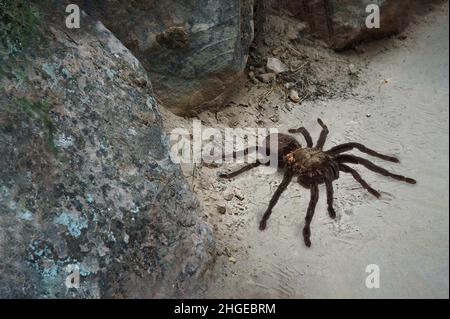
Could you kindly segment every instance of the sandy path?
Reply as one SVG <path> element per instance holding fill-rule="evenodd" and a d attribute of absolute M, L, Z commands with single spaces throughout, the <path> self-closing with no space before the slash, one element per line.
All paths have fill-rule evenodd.
<path fill-rule="evenodd" d="M 357 141 L 388 154 L 393 154 L 401 159 L 401 165 L 388 163 L 364 156 L 395 172 L 416 178 L 419 184 L 413 186 L 380 176 L 360 167 L 357 169 L 371 185 L 382 192 L 382 199 L 378 200 L 366 192 L 351 178 L 345 174 L 335 183 L 335 206 L 339 217 L 333 222 L 326 213 L 325 189 L 320 187 L 321 195 L 312 226 L 312 248 L 306 248 L 303 243 L 301 231 L 310 193 L 298 185 L 291 184 L 280 200 L 264 232 L 258 231 L 258 223 L 272 194 L 281 180 L 281 175 L 265 175 L 256 169 L 231 181 L 217 181 L 206 196 L 200 193 L 207 215 L 217 215 L 214 206 L 218 191 L 236 187 L 246 196 L 242 202 L 232 206 L 231 210 L 242 207 L 238 212 L 225 215 L 217 221 L 231 227 L 232 231 L 218 241 L 231 247 L 228 255 L 220 256 L 214 273 L 214 281 L 206 296 L 212 297 L 329 298 L 384 298 L 449 297 L 449 195 L 448 180 L 449 158 L 448 15 L 440 11 L 424 17 L 406 33 L 409 37 L 403 41 L 386 41 L 368 46 L 364 55 L 347 57 L 359 64 L 368 62 L 361 75 L 365 83 L 357 88 L 353 98 L 310 103 L 305 103 L 289 112 L 279 112 L 279 131 L 303 125 L 309 129 L 315 140 L 320 131 L 315 118 L 322 117 L 331 131 L 325 148 L 348 141 Z M 369 263 L 380 266 L 380 289 L 369 289 L 365 287 L 366 267 Z M 221 167 L 208 176 L 225 169 Z M 444 5 L 445 13 L 449 5 Z M 246 126 L 241 119 L 239 124 Z M 204 199 L 211 195 L 212 200 Z"/>

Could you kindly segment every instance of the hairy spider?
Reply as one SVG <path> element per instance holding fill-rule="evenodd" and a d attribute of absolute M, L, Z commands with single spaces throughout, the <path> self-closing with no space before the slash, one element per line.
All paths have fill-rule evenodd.
<path fill-rule="evenodd" d="M 254 151 L 260 152 L 270 150 L 270 139 L 278 137 L 278 146 L 276 150 L 279 162 L 279 168 L 284 169 L 284 177 L 270 201 L 269 205 L 260 222 L 259 229 L 264 230 L 274 207 L 282 194 L 295 175 L 299 184 L 310 190 L 310 200 L 305 219 L 305 225 L 303 229 L 304 242 L 307 247 L 311 246 L 310 233 L 310 226 L 319 197 L 319 184 L 325 184 L 329 217 L 334 219 L 336 215 L 333 205 L 333 181 L 339 178 L 339 172 L 349 173 L 365 189 L 377 198 L 381 196 L 379 192 L 371 187 L 361 176 L 358 172 L 346 164 L 360 164 L 372 171 L 391 178 L 411 184 L 417 183 L 414 179 L 392 173 L 383 168 L 378 166 L 366 159 L 356 156 L 342 153 L 355 149 L 372 156 L 391 162 L 400 163 L 397 158 L 381 154 L 358 143 L 347 143 L 336 146 L 326 151 L 322 150 L 329 132 L 326 125 L 318 118 L 318 122 L 322 129 L 319 139 L 314 147 L 310 133 L 303 127 L 289 130 L 289 133 L 301 133 L 305 138 L 307 147 L 303 148 L 299 142 L 292 136 L 285 134 L 273 134 L 268 136 L 265 141 L 266 146 L 261 148 L 251 147 L 239 152 L 234 152 L 232 156 L 245 155 Z M 231 178 L 262 164 L 259 160 L 254 163 L 249 164 L 235 172 L 218 175 L 222 178 Z"/>

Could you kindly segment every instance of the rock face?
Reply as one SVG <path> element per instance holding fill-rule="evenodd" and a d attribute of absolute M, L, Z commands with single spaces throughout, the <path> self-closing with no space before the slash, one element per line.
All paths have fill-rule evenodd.
<path fill-rule="evenodd" d="M 313 0 L 284 0 L 273 2 L 272 6 L 286 11 L 308 23 L 311 32 L 329 43 L 330 47 L 336 50 L 340 50 L 348 48 L 358 43 L 366 40 L 379 38 L 400 32 L 408 23 L 414 6 L 422 0 L 419 0 Z M 380 9 L 380 28 L 367 28 L 365 23 L 367 16 L 371 14 L 366 12 L 366 7 L 370 4 L 377 4 Z"/>
<path fill-rule="evenodd" d="M 16 61 L 9 61 L 0 78 L 0 204 L 0 298 L 119 298 L 188 297 L 197 296 L 205 287 L 203 278 L 213 261 L 214 243 L 211 230 L 196 218 L 198 204 L 183 178 L 179 167 L 170 161 L 167 140 L 164 135 L 160 113 L 144 69 L 131 53 L 100 23 L 83 16 L 83 27 L 78 30 L 67 30 L 60 21 L 64 18 L 46 8 L 44 17 L 48 30 L 45 48 L 31 47 L 30 54 Z M 79 269 L 80 287 L 67 289 L 65 284 L 69 274 L 75 276 Z M 64 13 L 64 8 L 58 8 L 55 12 Z"/>
<path fill-rule="evenodd" d="M 99 18 L 134 54 L 142 63 L 149 74 L 158 98 L 162 101 L 164 106 L 178 114 L 191 114 L 211 106 L 221 105 L 237 86 L 235 82 L 240 80 L 247 61 L 248 49 L 253 37 L 253 23 L 252 18 L 253 0 L 138 0 L 134 1 L 126 0 L 109 1 L 105 0 L 93 1 L 77 0 L 86 12 Z"/>

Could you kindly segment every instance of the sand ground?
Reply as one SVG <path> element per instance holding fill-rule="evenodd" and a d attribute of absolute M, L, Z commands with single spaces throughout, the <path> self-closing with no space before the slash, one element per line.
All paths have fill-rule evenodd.
<path fill-rule="evenodd" d="M 448 41 L 449 35 L 448 4 L 444 4 L 439 10 L 418 18 L 404 33 L 406 38 L 395 38 L 372 43 L 363 47 L 364 53 L 345 53 L 335 57 L 359 68 L 359 83 L 349 95 L 295 105 L 287 104 L 283 93 L 269 92 L 264 101 L 265 108 L 259 108 L 255 100 L 268 90 L 261 88 L 247 89 L 231 106 L 216 114 L 206 113 L 199 116 L 204 123 L 219 126 L 256 127 L 263 116 L 264 126 L 277 127 L 282 133 L 290 128 L 306 126 L 315 140 L 321 130 L 316 121 L 319 116 L 328 125 L 330 132 L 325 148 L 349 141 L 357 141 L 382 152 L 400 157 L 401 164 L 388 163 L 362 155 L 389 170 L 418 179 L 418 185 L 405 184 L 373 173 L 362 167 L 356 168 L 374 188 L 381 191 L 382 197 L 379 201 L 362 189 L 357 182 L 345 174 L 335 183 L 335 207 L 339 217 L 332 221 L 327 214 L 324 186 L 320 188 L 321 195 L 312 225 L 312 248 L 306 248 L 301 233 L 310 193 L 297 184 L 291 184 L 278 203 L 264 233 L 258 230 L 258 223 L 271 196 L 281 180 L 281 174 L 266 175 L 259 167 L 230 181 L 217 179 L 216 174 L 229 169 L 238 169 L 239 165 L 194 168 L 184 164 L 183 169 L 204 209 L 204 218 L 214 227 L 217 238 L 219 254 L 216 266 L 212 271 L 212 284 L 205 297 L 229 298 L 449 298 L 449 112 Z M 365 284 L 368 264 L 377 264 L 380 269 L 380 289 L 368 289 Z M 176 117 L 165 113 L 168 131 L 175 127 L 189 127 L 191 120 Z M 224 205 L 228 211 L 222 215 L 217 212 L 217 205 Z M 230 199 L 229 193 L 238 195 Z"/>

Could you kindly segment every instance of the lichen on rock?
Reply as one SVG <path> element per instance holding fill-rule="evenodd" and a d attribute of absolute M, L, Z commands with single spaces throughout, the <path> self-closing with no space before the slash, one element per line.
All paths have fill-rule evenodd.
<path fill-rule="evenodd" d="M 4 72 L 0 79 L 0 192 L 0 298 L 30 297 L 35 298 L 103 298 L 187 297 L 198 296 L 205 288 L 204 276 L 213 262 L 214 242 L 211 230 L 197 218 L 198 202 L 188 188 L 179 167 L 170 161 L 167 138 L 164 134 L 162 120 L 149 80 L 139 61 L 99 22 L 83 15 L 83 29 L 67 30 L 61 22 L 64 10 L 59 1 L 49 1 L 41 13 L 47 24 L 42 31 L 47 41 L 45 47 L 38 44 L 27 47 L 23 58 L 16 61 L 4 56 Z M 80 270 L 80 287 L 67 289 L 65 282 L 75 266 Z M 21 76 L 17 77 L 14 70 L 21 70 Z"/>

